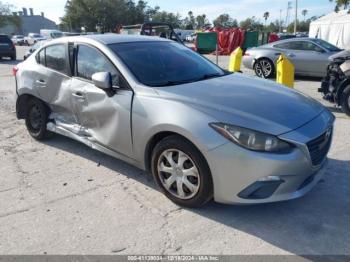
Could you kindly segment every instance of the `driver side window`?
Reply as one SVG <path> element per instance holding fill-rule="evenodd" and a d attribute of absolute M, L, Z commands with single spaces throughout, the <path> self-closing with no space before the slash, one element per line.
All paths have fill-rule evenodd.
<path fill-rule="evenodd" d="M 120 74 L 112 63 L 108 60 L 106 56 L 96 49 L 85 45 L 78 45 L 78 51 L 76 63 L 76 74 L 78 77 L 86 79 L 92 81 L 92 75 L 99 72 L 110 72 L 112 77 L 112 85 L 122 87 L 120 88 L 125 88 L 126 86 L 125 82 Z"/>

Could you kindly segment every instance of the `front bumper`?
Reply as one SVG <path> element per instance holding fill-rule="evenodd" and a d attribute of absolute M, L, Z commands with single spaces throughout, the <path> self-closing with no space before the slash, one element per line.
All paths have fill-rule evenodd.
<path fill-rule="evenodd" d="M 253 69 L 255 61 L 254 56 L 243 56 L 242 61 L 242 63 L 244 67 L 249 69 Z"/>
<path fill-rule="evenodd" d="M 333 124 L 334 118 L 327 110 L 321 115 L 301 128 L 278 137 L 296 145 L 290 152 L 282 154 L 276 154 L 257 152 L 247 150 L 229 142 L 215 149 L 208 151 L 206 157 L 210 167 L 213 178 L 214 190 L 214 200 L 217 202 L 231 204 L 255 204 L 282 201 L 301 197 L 313 188 L 323 176 L 327 161 L 326 156 L 321 163 L 316 166 L 312 164 L 311 157 L 306 144 L 310 141 L 318 137 L 329 129 Z M 270 178 L 277 179 L 273 181 L 269 181 Z M 260 187 L 265 183 L 266 187 Z"/>

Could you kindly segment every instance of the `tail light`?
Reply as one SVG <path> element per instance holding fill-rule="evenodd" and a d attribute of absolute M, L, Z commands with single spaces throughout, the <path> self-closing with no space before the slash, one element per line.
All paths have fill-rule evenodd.
<path fill-rule="evenodd" d="M 12 49 L 15 50 L 15 45 L 16 44 L 12 43 Z"/>
<path fill-rule="evenodd" d="M 13 67 L 12 72 L 13 76 L 17 76 L 16 75 L 18 71 L 18 67 L 14 66 L 16 67 Z"/>

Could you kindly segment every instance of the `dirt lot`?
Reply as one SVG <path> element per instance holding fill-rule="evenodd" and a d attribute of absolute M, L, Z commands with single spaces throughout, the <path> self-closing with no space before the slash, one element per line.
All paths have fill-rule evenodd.
<path fill-rule="evenodd" d="M 83 145 L 64 137 L 57 136 L 43 143 L 35 142 L 27 133 L 23 122 L 15 119 L 12 94 L 15 88 L 11 70 L 13 62 L 2 60 L 0 67 L 0 254 L 187 254 L 350 254 L 350 119 L 331 107 L 337 117 L 334 143 L 329 155 L 330 159 L 325 179 L 315 187 L 313 191 L 301 199 L 287 202 L 256 206 L 230 206 L 211 203 L 202 209 L 196 210 L 181 209 L 170 202 L 156 189 L 151 177 L 143 172 L 120 161 L 92 150 Z M 321 101 L 321 97 L 316 91 L 320 81 L 313 79 L 297 80 L 296 88 Z M 227 58 L 219 58 L 223 67 L 228 64 Z M 24 48 L 18 48 L 18 57 L 23 57 Z"/>

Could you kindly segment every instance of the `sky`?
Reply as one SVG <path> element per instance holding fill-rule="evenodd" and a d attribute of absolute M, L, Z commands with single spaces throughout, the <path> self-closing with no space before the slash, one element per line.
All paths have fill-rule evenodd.
<path fill-rule="evenodd" d="M 191 10 L 195 15 L 206 14 L 210 21 L 214 20 L 219 15 L 223 13 L 227 13 L 232 17 L 240 21 L 248 17 L 254 16 L 258 19 L 263 20 L 263 13 L 267 11 L 270 13 L 270 17 L 268 21 L 273 21 L 280 18 L 280 10 L 282 10 L 282 19 L 286 19 L 286 12 L 288 1 L 293 1 L 293 9 L 295 0 L 211 0 L 148 0 L 149 6 L 154 6 L 158 5 L 161 9 L 169 12 L 180 13 L 184 17 L 186 16 L 188 11 Z M 59 17 L 63 17 L 66 0 L 2 0 L 14 6 L 20 10 L 24 7 L 28 8 L 30 7 L 34 8 L 34 13 L 37 14 L 44 12 L 46 17 L 58 23 L 59 21 Z M 316 16 L 320 16 L 332 12 L 334 9 L 334 4 L 329 2 L 329 0 L 299 0 L 299 14 L 301 17 L 301 10 L 306 9 L 309 11 L 307 17 Z M 292 10 L 291 9 L 292 15 L 294 18 L 294 11 Z"/>

